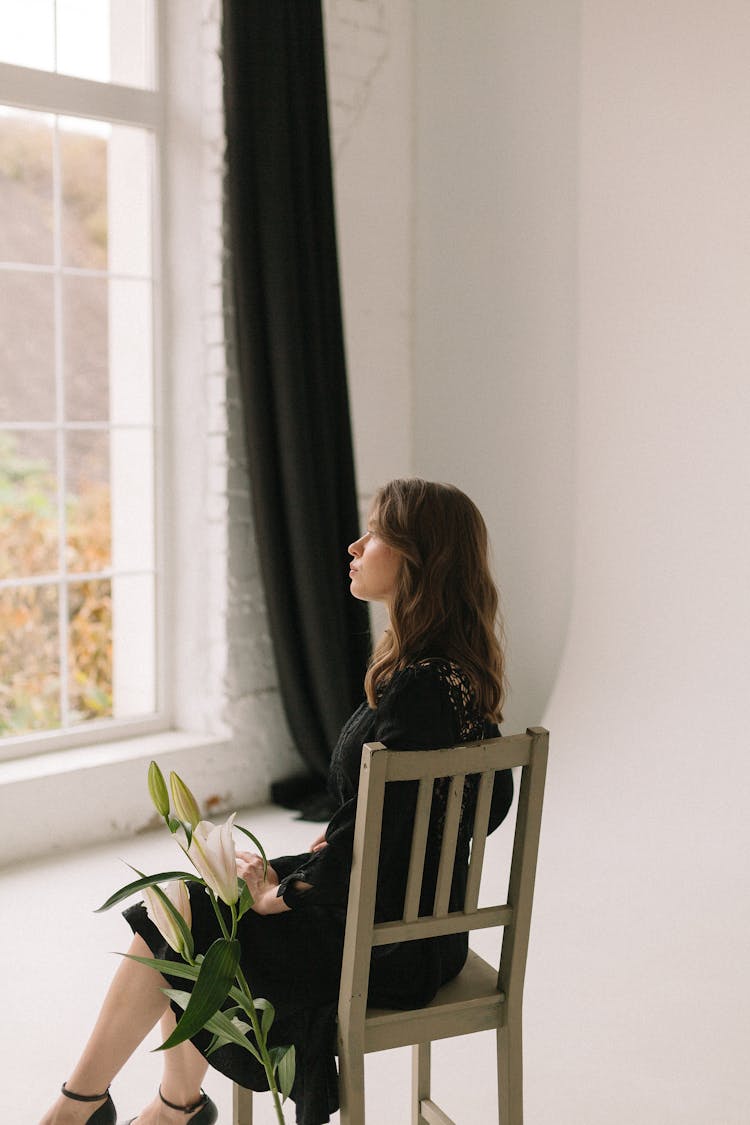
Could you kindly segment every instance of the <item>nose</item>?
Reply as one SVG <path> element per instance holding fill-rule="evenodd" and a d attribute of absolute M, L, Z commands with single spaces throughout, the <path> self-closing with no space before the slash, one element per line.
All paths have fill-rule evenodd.
<path fill-rule="evenodd" d="M 364 536 L 349 545 L 347 549 L 349 554 L 357 558 L 362 552 Z"/>

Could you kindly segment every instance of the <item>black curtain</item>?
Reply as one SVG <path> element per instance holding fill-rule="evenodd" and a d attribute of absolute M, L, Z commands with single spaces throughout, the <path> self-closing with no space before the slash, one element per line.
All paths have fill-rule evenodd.
<path fill-rule="evenodd" d="M 341 316 L 328 123 L 322 14 L 320 0 L 223 0 L 224 91 L 227 139 L 227 198 L 239 372 L 258 548 L 284 709 L 308 776 L 320 786 L 341 724 L 359 702 L 370 643 L 367 608 L 350 596 L 346 546 L 359 532 Z"/>

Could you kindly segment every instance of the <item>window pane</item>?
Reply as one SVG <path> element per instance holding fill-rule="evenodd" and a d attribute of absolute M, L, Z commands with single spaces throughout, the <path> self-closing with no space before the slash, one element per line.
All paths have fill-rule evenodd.
<path fill-rule="evenodd" d="M 66 434 L 67 552 L 67 567 L 70 572 L 95 572 L 109 567 L 111 559 L 109 442 L 105 431 L 71 431 Z"/>
<path fill-rule="evenodd" d="M 0 578 L 18 578 L 56 574 L 58 567 L 58 530 L 57 485 L 55 474 L 55 435 L 47 432 L 0 431 Z"/>
<path fill-rule="evenodd" d="M 112 608 L 110 580 L 70 583 L 68 594 L 69 626 L 68 648 L 69 670 L 69 722 L 74 724 L 97 718 L 109 717 L 112 713 Z"/>
<path fill-rule="evenodd" d="M 48 115 L 0 107 L 0 261 L 50 265 L 53 261 L 52 146 L 53 139 L 52 118 Z"/>
<path fill-rule="evenodd" d="M 106 421 L 109 414 L 108 338 L 108 295 L 106 278 L 78 276 L 66 276 L 63 281 L 65 412 L 69 421 Z"/>
<path fill-rule="evenodd" d="M 57 68 L 59 72 L 85 78 L 149 88 L 153 86 L 152 17 L 152 0 L 72 0 L 57 0 Z"/>
<path fill-rule="evenodd" d="M 54 321 L 53 280 L 49 275 L 19 270 L 0 270 L 0 415 L 0 419 L 6 421 L 53 421 L 55 416 Z"/>
<path fill-rule="evenodd" d="M 54 67 L 54 0 L 20 0 L 13 2 L 0 2 L 0 60 L 8 63 L 51 71 Z"/>
<path fill-rule="evenodd" d="M 107 269 L 116 274 L 148 276 L 152 273 L 151 241 L 153 137 L 147 130 L 126 126 L 112 126 L 97 121 L 60 117 L 60 145 L 62 180 L 62 265 L 91 269 Z"/>
<path fill-rule="evenodd" d="M 62 265 L 93 269 L 105 269 L 107 265 L 107 146 L 111 128 L 105 123 L 72 118 L 60 117 L 59 122 L 59 138 L 62 192 L 61 207 L 62 242 Z"/>
<path fill-rule="evenodd" d="M 128 718 L 150 714 L 156 710 L 155 581 L 152 575 L 114 577 L 112 584 L 112 605 L 114 650 L 113 667 L 114 701 L 113 711 L 116 718 Z"/>
<path fill-rule="evenodd" d="M 57 44 L 57 70 L 62 73 L 104 82 L 110 81 L 110 47 L 109 4 L 104 0 L 57 0 L 56 8 Z"/>
<path fill-rule="evenodd" d="M 100 81 L 146 88 L 154 88 L 153 0 L 80 0 L 35 0 L 1 0 L 0 5 L 0 61 Z"/>
<path fill-rule="evenodd" d="M 0 735 L 13 735 L 56 727 L 60 722 L 59 686 L 58 591 L 55 585 L 0 590 L 0 634 L 4 638 L 0 650 Z"/>

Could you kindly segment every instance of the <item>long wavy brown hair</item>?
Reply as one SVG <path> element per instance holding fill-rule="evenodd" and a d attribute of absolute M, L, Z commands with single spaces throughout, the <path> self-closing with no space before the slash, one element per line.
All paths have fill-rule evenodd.
<path fill-rule="evenodd" d="M 505 671 L 502 623 L 497 589 L 490 572 L 488 535 L 484 519 L 475 504 L 455 486 L 415 478 L 394 480 L 380 488 L 374 499 L 370 518 L 372 530 L 402 557 L 390 606 L 390 624 L 374 649 L 364 683 L 369 706 L 376 707 L 378 689 L 397 671 L 417 659 L 441 656 L 457 663 L 471 679 L 480 709 L 488 719 L 500 721 L 505 693 Z"/>

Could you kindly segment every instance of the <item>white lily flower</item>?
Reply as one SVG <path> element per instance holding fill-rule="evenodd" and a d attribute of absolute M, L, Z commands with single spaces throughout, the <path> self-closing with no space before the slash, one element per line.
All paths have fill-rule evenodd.
<path fill-rule="evenodd" d="M 143 894 L 149 916 L 161 934 L 173 950 L 184 956 L 185 952 L 183 937 L 175 920 L 152 887 L 144 887 Z M 192 919 L 189 894 L 186 883 L 181 880 L 175 880 L 161 888 L 186 922 L 190 928 Z"/>
<path fill-rule="evenodd" d="M 194 828 L 190 845 L 187 849 L 188 856 L 204 881 L 219 898 L 228 905 L 235 903 L 239 896 L 239 888 L 234 840 L 232 834 L 233 825 L 237 814 L 233 813 L 223 825 L 215 825 L 207 821 L 200 821 Z"/>

